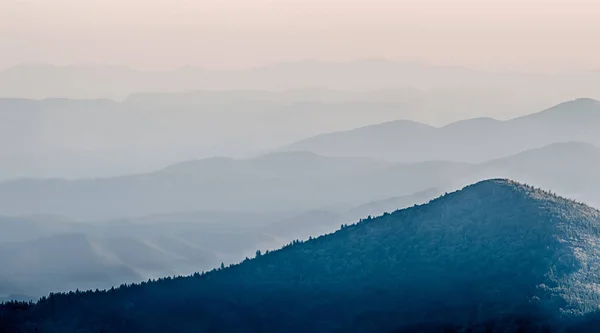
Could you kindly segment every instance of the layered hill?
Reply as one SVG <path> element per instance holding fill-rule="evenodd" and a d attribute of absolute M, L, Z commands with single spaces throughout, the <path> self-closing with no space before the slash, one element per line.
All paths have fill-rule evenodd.
<path fill-rule="evenodd" d="M 478 164 L 441 161 L 396 164 L 363 158 L 326 157 L 304 152 L 277 153 L 246 160 L 216 158 L 182 163 L 151 173 L 112 178 L 101 178 L 72 181 L 61 179 L 23 180 L 0 183 L 0 215 L 47 214 L 64 216 L 78 220 L 98 220 L 195 211 L 287 211 L 330 210 L 331 206 L 344 205 L 350 209 L 363 204 L 416 193 L 433 187 L 446 192 L 486 178 L 509 178 L 537 184 L 591 204 L 600 203 L 600 190 L 595 186 L 600 166 L 600 149 L 587 143 L 569 142 L 554 144 Z"/>
<path fill-rule="evenodd" d="M 331 234 L 304 242 L 295 242 L 281 249 L 229 267 L 188 277 L 168 279 L 106 291 L 52 295 L 33 305 L 6 304 L 0 312 L 0 323 L 7 332 L 102 331 L 121 332 L 285 332 L 461 332 L 466 330 L 544 332 L 558 331 L 568 325 L 581 325 L 600 305 L 600 212 L 589 207 L 531 187 L 507 180 L 495 179 L 480 182 L 422 205 L 367 219 Z M 593 326 L 579 326 L 580 331 L 592 331 Z"/>
<path fill-rule="evenodd" d="M 241 70 L 208 70 L 189 66 L 170 71 L 142 71 L 120 66 L 81 66 L 23 65 L 0 71 L 0 97 L 45 98 L 49 97 L 122 99 L 133 93 L 144 92 L 157 92 L 168 93 L 204 90 L 213 91 L 224 91 L 254 89 L 273 91 L 314 87 L 325 89 L 344 90 L 354 93 L 362 91 L 401 89 L 408 87 L 414 90 L 436 92 L 438 105 L 464 111 L 467 106 L 476 109 L 512 105 L 516 107 L 567 98 L 571 95 L 588 95 L 598 93 L 594 88 L 600 80 L 597 71 L 574 74 L 549 75 L 530 73 L 495 73 L 455 67 L 442 67 L 380 59 L 366 59 L 342 63 L 311 61 L 288 62 Z M 425 103 L 436 103 L 435 97 Z"/>
<path fill-rule="evenodd" d="M 395 119 L 412 119 L 434 124 L 442 124 L 476 115 L 507 117 L 540 110 L 541 106 L 518 103 L 523 109 L 515 112 L 517 105 L 505 105 L 507 95 L 491 103 L 480 103 L 468 92 L 460 104 L 448 96 L 412 95 L 396 90 L 358 93 L 330 91 L 317 89 L 275 93 L 250 91 L 212 92 L 167 95 L 157 94 L 134 96 L 127 101 L 50 99 L 40 100 L 0 99 L 0 179 L 60 177 L 70 179 L 114 176 L 152 171 L 174 162 L 214 156 L 246 157 L 276 151 L 283 146 L 286 151 L 309 151 L 328 156 L 369 156 L 396 162 L 416 162 L 432 160 L 478 162 L 561 141 L 580 141 L 598 144 L 598 103 L 588 98 L 565 103 L 544 112 L 508 121 L 500 121 L 489 118 L 467 119 L 440 128 L 411 121 L 389 121 Z M 500 109 L 491 114 L 492 107 Z M 452 119 L 442 120 L 452 114 Z M 542 104 L 552 105 L 553 101 Z"/>
<path fill-rule="evenodd" d="M 427 201 L 442 192 L 435 188 L 412 195 L 396 197 L 357 206 L 341 205 L 320 210 L 259 212 L 251 211 L 201 211 L 154 215 L 128 219 L 121 219 L 91 224 L 67 221 L 48 216 L 14 217 L 0 217 L 0 276 L 0 299 L 22 299 L 25 294 L 32 299 L 54 292 L 74 289 L 108 287 L 126 282 L 137 282 L 161 276 L 177 274 L 190 274 L 198 270 L 211 270 L 222 263 L 231 264 L 253 255 L 257 249 L 272 250 L 297 239 L 306 239 L 335 231 L 342 224 L 347 224 L 369 215 L 377 215 Z"/>
<path fill-rule="evenodd" d="M 583 98 L 563 103 L 538 113 L 505 121 L 496 120 L 488 118 L 479 118 L 461 121 L 442 127 L 435 127 L 409 121 L 394 121 L 346 131 L 324 134 L 300 141 L 284 148 L 285 151 L 309 151 L 328 156 L 360 156 L 400 162 L 416 162 L 434 160 L 445 160 L 467 162 L 481 162 L 554 143 L 569 141 L 579 141 L 600 145 L 600 102 L 592 99 Z"/>
<path fill-rule="evenodd" d="M 372 95 L 357 96 L 351 93 L 320 91 L 293 91 L 277 93 L 244 91 L 214 92 L 202 92 L 170 95 L 152 94 L 132 98 L 126 101 L 53 99 L 34 100 L 20 99 L 0 99 L 0 180 L 28 177 L 63 177 L 71 179 L 119 175 L 146 172 L 180 161 L 215 156 L 245 156 L 275 149 L 279 146 L 321 133 L 348 129 L 367 124 L 374 124 L 400 117 L 413 117 L 413 110 L 399 97 L 402 93 L 388 94 L 397 99 L 389 100 L 386 96 Z"/>
<path fill-rule="evenodd" d="M 389 164 L 362 158 L 329 158 L 310 153 L 295 152 L 268 155 L 248 160 L 214 158 L 178 164 L 152 173 L 110 178 L 87 179 L 72 181 L 61 179 L 25 179 L 0 184 L 0 212 L 9 215 L 32 214 L 45 214 L 60 215 L 82 220 L 89 219 L 98 220 L 190 211 L 213 210 L 275 210 L 304 209 L 330 205 L 334 203 L 351 201 L 359 204 L 364 202 L 387 198 L 398 194 L 398 189 L 383 176 L 373 177 L 387 168 Z M 399 194 L 408 194 L 418 191 L 407 188 Z M 371 192 L 376 189 L 381 193 L 375 198 Z"/>
<path fill-rule="evenodd" d="M 232 212 L 174 214 L 167 216 L 154 216 L 130 220 L 122 220 L 94 224 L 54 221 L 48 217 L 12 218 L 8 217 L 0 218 L 1 235 L 0 244 L 0 298 L 12 298 L 16 295 L 26 295 L 34 299 L 52 292 L 67 291 L 72 289 L 107 288 L 125 283 L 137 282 L 162 276 L 193 273 L 197 270 L 208 270 L 218 266 L 221 262 L 232 263 L 251 255 L 258 249 L 279 248 L 284 242 L 253 225 L 255 219 L 266 225 L 275 217 L 249 212 L 236 214 Z"/>

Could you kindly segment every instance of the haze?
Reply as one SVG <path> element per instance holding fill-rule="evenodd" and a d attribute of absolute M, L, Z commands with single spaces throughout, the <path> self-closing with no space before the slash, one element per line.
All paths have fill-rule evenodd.
<path fill-rule="evenodd" d="M 0 70 L 24 63 L 48 63 L 56 65 L 91 64 L 125 65 L 140 69 L 169 69 L 185 66 L 225 69 L 238 69 L 280 62 L 308 59 L 339 62 L 375 57 L 440 65 L 458 66 L 497 71 L 507 70 L 553 72 L 586 70 L 600 68 L 600 44 L 596 42 L 600 33 L 600 3 L 590 0 L 524 0 L 520 1 L 480 0 L 476 1 L 416 0 L 387 1 L 383 0 L 360 1 L 312 0 L 206 0 L 196 1 L 174 0 L 83 1 L 79 0 L 0 0 Z"/>
<path fill-rule="evenodd" d="M 551 332 L 544 326 L 551 322 L 567 331 L 596 333 L 600 315 L 600 215 L 600 155 L 600 6 L 596 1 L 404 0 L 0 0 L 0 333 L 69 332 L 291 332 Z M 588 325 L 592 330 L 568 330 L 569 325 Z"/>

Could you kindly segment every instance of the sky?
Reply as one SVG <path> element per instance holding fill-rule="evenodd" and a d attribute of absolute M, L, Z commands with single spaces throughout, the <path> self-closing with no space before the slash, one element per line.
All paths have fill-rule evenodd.
<path fill-rule="evenodd" d="M 56 65 L 95 64 L 124 65 L 140 69 L 159 70 L 190 66 L 219 69 L 245 68 L 286 61 L 315 60 L 339 62 L 370 58 L 380 58 L 499 71 L 510 70 L 544 72 L 558 72 L 600 69 L 600 1 L 593 0 L 290 0 L 0 0 L 0 70 L 24 63 L 48 63 Z"/>

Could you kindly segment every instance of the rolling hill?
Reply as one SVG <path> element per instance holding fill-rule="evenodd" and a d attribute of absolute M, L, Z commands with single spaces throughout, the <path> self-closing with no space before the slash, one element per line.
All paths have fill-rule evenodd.
<path fill-rule="evenodd" d="M 351 130 L 320 135 L 300 141 L 282 149 L 286 151 L 308 151 L 327 156 L 361 156 L 397 162 L 418 162 L 434 160 L 442 160 L 477 163 L 554 143 L 569 141 L 577 141 L 600 144 L 600 101 L 583 98 L 563 103 L 538 113 L 503 121 L 486 118 L 477 118 L 453 123 L 439 128 L 408 121 L 395 121 Z"/>
<path fill-rule="evenodd" d="M 304 242 L 295 242 L 279 250 L 256 256 L 237 265 L 187 277 L 171 278 L 99 292 L 79 292 L 52 295 L 34 304 L 11 303 L 3 305 L 0 314 L 0 325 L 8 332 L 100 331 L 155 332 L 273 332 L 469 332 L 561 332 L 568 328 L 578 332 L 592 332 L 600 295 L 597 286 L 600 282 L 600 211 L 532 187 L 507 180 L 495 179 L 480 182 L 422 205 L 398 211 L 344 227 L 337 232 Z"/>
<path fill-rule="evenodd" d="M 328 210 L 332 207 L 342 205 L 350 208 L 370 202 L 411 194 L 433 188 L 443 191 L 452 190 L 477 181 L 493 177 L 508 178 L 537 184 L 591 204 L 600 204 L 600 190 L 595 186 L 600 168 L 600 148 L 579 141 L 553 144 L 481 163 L 465 163 L 442 161 L 397 164 L 364 158 L 326 157 L 304 152 L 277 153 L 246 160 L 218 158 L 181 163 L 152 173 L 112 178 L 87 179 L 74 181 L 60 179 L 24 180 L 0 183 L 0 215 L 59 215 L 75 220 L 97 221 L 196 211 L 249 211 L 270 213 L 286 211 L 300 213 L 313 210 Z"/>
<path fill-rule="evenodd" d="M 478 101 L 476 97 L 467 93 L 459 99 L 439 92 L 407 92 L 403 89 L 368 92 L 336 91 L 312 89 L 274 92 L 248 91 L 205 91 L 177 94 L 138 94 L 122 102 L 101 99 L 79 100 L 55 98 L 39 100 L 15 99 L 0 99 L 0 181 L 22 178 L 63 178 L 74 179 L 116 176 L 152 171 L 175 162 L 216 156 L 247 157 L 274 151 L 281 147 L 293 144 L 285 150 L 304 150 L 318 152 L 326 156 L 372 156 L 397 162 L 413 162 L 431 160 L 444 160 L 477 162 L 518 152 L 519 144 L 524 149 L 538 147 L 549 143 L 574 140 L 597 143 L 597 122 L 592 117 L 572 111 L 579 108 L 594 108 L 593 101 L 570 103 L 558 108 L 560 113 L 569 114 L 573 121 L 557 122 L 552 112 L 542 117 L 529 117 L 508 123 L 487 118 L 465 120 L 440 128 L 409 121 L 390 121 L 396 119 L 411 119 L 439 125 L 477 115 L 495 116 L 503 118 L 522 115 L 556 102 L 526 104 L 511 105 L 504 96 L 492 102 Z M 299 143 L 294 143 L 323 133 L 335 133 Z M 370 126 L 349 132 L 338 133 L 366 125 Z M 578 125 L 583 131 L 573 131 Z"/>
<path fill-rule="evenodd" d="M 12 295 L 27 295 L 34 299 L 48 293 L 73 289 L 108 288 L 125 283 L 137 282 L 162 276 L 181 274 L 190 274 L 197 270 L 208 270 L 218 266 L 222 262 L 229 263 L 236 262 L 252 254 L 258 249 L 275 249 L 283 244 L 279 238 L 264 231 L 259 227 L 278 217 L 260 213 L 253 217 L 253 212 L 240 212 L 238 216 L 232 212 L 198 212 L 148 217 L 130 220 L 111 221 L 95 224 L 56 221 L 52 217 L 1 218 L 2 235 L 0 242 L 0 298 L 6 298 Z M 287 215 L 281 214 L 280 220 Z"/>
<path fill-rule="evenodd" d="M 365 191 L 352 193 L 349 189 L 370 188 L 381 190 L 381 199 L 399 194 L 397 188 L 381 176 L 374 184 L 372 176 L 387 168 L 388 164 L 361 158 L 331 158 L 319 156 L 309 153 L 295 152 L 264 156 L 247 160 L 217 158 L 188 162 L 172 166 L 153 173 L 119 177 L 77 180 L 51 179 L 42 180 L 26 179 L 2 183 L 0 187 L 0 212 L 7 215 L 44 214 L 65 216 L 78 220 L 100 220 L 191 211 L 214 210 L 300 210 L 347 201 L 360 203 L 380 199 Z M 407 187 L 401 194 L 416 192 Z"/>
<path fill-rule="evenodd" d="M 326 89 L 354 91 L 366 91 L 409 88 L 427 91 L 441 92 L 449 106 L 456 102 L 460 91 L 472 97 L 463 105 L 482 106 L 479 101 L 492 99 L 499 104 L 519 100 L 521 105 L 557 98 L 568 98 L 569 94 L 586 95 L 595 92 L 594 88 L 600 80 L 597 72 L 592 71 L 575 75 L 566 74 L 558 75 L 515 73 L 495 73 L 456 67 L 443 67 L 379 59 L 365 59 L 343 63 L 311 61 L 288 62 L 240 70 L 210 70 L 188 66 L 170 71 L 141 71 L 121 66 L 55 66 L 46 64 L 17 66 L 0 72 L 0 97 L 44 98 L 53 97 L 76 98 L 98 98 L 123 99 L 132 94 L 147 92 L 175 93 L 201 90 L 219 91 L 253 89 L 274 91 L 315 87 Z"/>
<path fill-rule="evenodd" d="M 401 114 L 410 118 L 409 107 L 401 100 L 387 100 L 385 96 L 357 96 L 347 93 L 340 93 L 347 96 L 336 97 L 336 92 L 255 92 L 231 91 L 227 92 L 199 92 L 191 95 L 175 94 L 170 98 L 155 95 L 137 97 L 127 101 L 51 99 L 37 100 L 15 99 L 0 99 L 0 180 L 22 178 L 61 177 L 70 179 L 113 176 L 151 171 L 179 161 L 216 156 L 247 156 L 274 149 L 281 145 L 320 133 L 352 128 L 365 124 L 372 124 L 396 118 Z"/>
<path fill-rule="evenodd" d="M 178 274 L 190 274 L 197 270 L 210 270 L 223 263 L 227 264 L 234 263 L 254 254 L 256 250 L 274 250 L 293 240 L 309 238 L 332 232 L 342 224 L 350 223 L 368 215 L 377 215 L 427 201 L 439 194 L 438 190 L 431 189 L 414 195 L 392 198 L 355 207 L 347 205 L 329 207 L 325 210 L 300 212 L 292 211 L 261 212 L 228 210 L 224 211 L 203 211 L 156 215 L 130 219 L 121 219 L 91 224 L 66 221 L 51 216 L 21 217 L 0 217 L 0 268 L 0 299 L 22 299 L 26 297 L 33 299 L 53 292 L 66 290 L 116 286 L 126 282 L 138 282 L 157 277 Z M 87 258 L 81 258 L 87 252 Z M 89 277 L 82 281 L 82 276 Z"/>

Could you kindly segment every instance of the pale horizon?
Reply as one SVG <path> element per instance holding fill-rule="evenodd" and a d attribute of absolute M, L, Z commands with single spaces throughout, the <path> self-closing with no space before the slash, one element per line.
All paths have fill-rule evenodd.
<path fill-rule="evenodd" d="M 141 70 L 166 70 L 188 66 L 212 69 L 240 69 L 263 66 L 276 63 L 309 60 L 329 62 L 344 62 L 376 58 L 441 66 L 464 67 L 478 70 L 555 73 L 594 70 L 600 69 L 600 46 L 594 42 L 600 35 L 600 4 L 590 0 L 458 1 L 449 2 L 440 0 L 364 1 L 233 0 L 175 1 L 154 0 L 141 2 L 137 0 L 96 2 L 67 0 L 0 0 L 0 37 L 3 41 L 0 54 L 0 71 L 26 63 L 45 63 L 60 66 L 89 64 L 125 66 Z"/>

